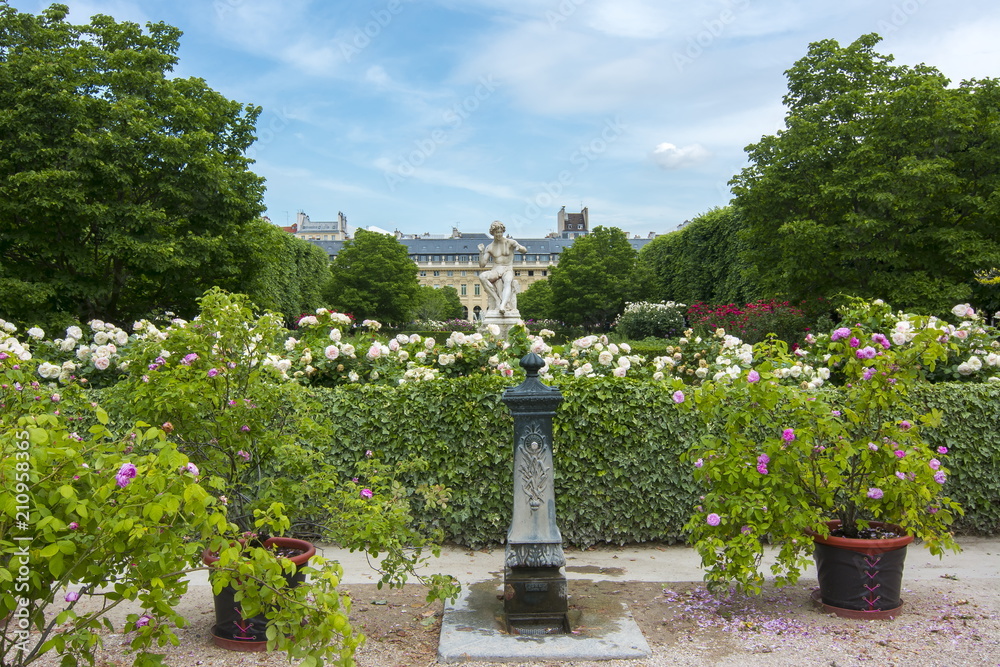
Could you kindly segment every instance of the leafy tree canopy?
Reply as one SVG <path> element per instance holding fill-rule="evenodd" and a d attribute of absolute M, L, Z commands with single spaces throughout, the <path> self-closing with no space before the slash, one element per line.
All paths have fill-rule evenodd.
<path fill-rule="evenodd" d="M 699 301 L 711 303 L 745 302 L 758 297 L 752 278 L 753 268 L 744 264 L 742 257 L 745 244 L 740 235 L 744 225 L 735 208 L 729 206 L 711 210 L 693 219 L 679 230 L 659 236 L 643 247 L 639 254 L 639 265 L 652 275 L 651 299 L 655 301 L 674 301 L 689 304 Z"/>
<path fill-rule="evenodd" d="M 424 320 L 443 321 L 463 317 L 463 307 L 457 290 L 452 286 L 445 286 L 438 288 L 426 285 L 420 285 L 414 304 L 413 317 Z"/>
<path fill-rule="evenodd" d="M 163 23 L 148 23 L 146 29 L 99 14 L 87 26 L 66 23 L 67 6 L 55 4 L 37 16 L 20 12 L 0 1 L 0 311 L 9 319 L 42 321 L 60 312 L 84 319 L 128 320 L 160 307 L 183 313 L 195 311 L 195 299 L 226 270 L 218 261 L 229 241 L 262 213 L 263 180 L 251 172 L 245 150 L 252 144 L 259 108 L 228 100 L 197 78 L 167 78 L 176 63 L 180 30 Z"/>
<path fill-rule="evenodd" d="M 955 87 L 934 67 L 892 65 L 892 58 L 873 51 L 880 37 L 869 33 L 845 48 L 830 39 L 810 45 L 807 55 L 788 69 L 785 129 L 748 147 L 750 164 L 733 181 L 734 201 L 747 225 L 748 257 L 758 270 L 765 293 L 797 298 L 828 297 L 841 293 L 884 299 L 897 307 L 939 313 L 987 288 L 975 284 L 974 272 L 1000 265 L 1000 130 L 1000 88 L 996 79 L 966 81 Z"/>
<path fill-rule="evenodd" d="M 550 277 L 554 317 L 567 323 L 606 328 L 623 309 L 627 299 L 632 297 L 636 289 L 634 280 L 637 253 L 628 241 L 626 233 L 620 229 L 598 226 L 590 234 L 576 239 L 572 245 L 564 250 L 557 266 L 553 267 Z"/>
<path fill-rule="evenodd" d="M 408 321 L 413 310 L 418 291 L 417 265 L 409 258 L 407 248 L 392 236 L 360 229 L 353 239 L 346 242 L 331 266 L 331 280 L 325 296 L 331 306 L 341 311 L 353 314 L 359 321 L 363 319 L 375 319 L 385 323 L 402 323 Z"/>
<path fill-rule="evenodd" d="M 523 292 L 517 295 L 518 309 L 523 320 L 530 320 L 549 319 L 553 318 L 552 293 L 551 282 L 547 279 L 534 282 Z"/>

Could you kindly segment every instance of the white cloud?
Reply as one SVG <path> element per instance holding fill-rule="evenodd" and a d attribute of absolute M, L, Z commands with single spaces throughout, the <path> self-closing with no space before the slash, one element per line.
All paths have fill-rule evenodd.
<path fill-rule="evenodd" d="M 679 147 L 667 142 L 657 144 L 652 153 L 652 159 L 661 167 L 668 170 L 681 169 L 697 165 L 707 160 L 711 154 L 699 144 L 695 143 L 684 147 Z"/>

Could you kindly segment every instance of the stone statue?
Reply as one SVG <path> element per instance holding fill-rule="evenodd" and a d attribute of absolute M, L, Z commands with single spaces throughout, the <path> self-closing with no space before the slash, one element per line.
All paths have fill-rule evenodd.
<path fill-rule="evenodd" d="M 488 297 L 487 314 L 497 313 L 502 317 L 518 315 L 516 297 L 519 287 L 512 268 L 514 252 L 526 253 L 527 249 L 512 239 L 504 236 L 506 230 L 503 222 L 495 221 L 490 225 L 489 231 L 494 240 L 487 246 L 479 243 L 479 266 L 485 268 L 490 257 L 494 263 L 491 269 L 481 272 L 479 277 Z"/>

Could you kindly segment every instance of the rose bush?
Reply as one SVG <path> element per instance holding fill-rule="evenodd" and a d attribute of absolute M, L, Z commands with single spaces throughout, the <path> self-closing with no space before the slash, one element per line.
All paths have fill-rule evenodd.
<path fill-rule="evenodd" d="M 806 528 L 827 537 L 829 519 L 839 519 L 846 536 L 855 536 L 873 520 L 895 524 L 921 540 L 935 555 L 957 547 L 948 526 L 962 509 L 945 494 L 947 451 L 931 449 L 922 433 L 941 420 L 936 410 L 921 414 L 906 403 L 909 389 L 949 354 L 941 332 L 925 318 L 913 318 L 914 334 L 905 346 L 895 347 L 881 334 L 870 334 L 859 327 L 835 332 L 827 347 L 826 363 L 844 376 L 845 384 L 838 401 L 832 403 L 820 389 L 781 383 L 781 371 L 797 361 L 782 341 L 765 342 L 754 350 L 763 360 L 750 371 L 704 384 L 695 394 L 695 404 L 708 432 L 686 456 L 705 489 L 700 506 L 687 525 L 706 570 L 706 579 L 715 587 L 731 584 L 758 593 L 764 580 L 760 568 L 766 542 L 779 549 L 771 569 L 778 584 L 794 583 L 812 555 L 812 540 L 803 533 Z"/>

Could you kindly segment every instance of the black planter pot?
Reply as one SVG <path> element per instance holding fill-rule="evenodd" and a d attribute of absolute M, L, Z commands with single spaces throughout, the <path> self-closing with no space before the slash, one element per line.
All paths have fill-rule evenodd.
<path fill-rule="evenodd" d="M 267 620 L 264 612 L 252 617 L 244 618 L 240 604 L 234 600 L 235 588 L 227 586 L 214 596 L 216 621 L 211 630 L 214 643 L 218 646 L 232 650 L 243 651 L 262 651 L 266 649 L 266 634 Z M 266 540 L 263 546 L 271 548 L 284 548 L 300 550 L 301 554 L 288 558 L 298 567 L 304 566 L 316 552 L 315 547 L 308 542 L 292 538 L 274 537 Z M 284 575 L 289 587 L 296 586 L 304 581 L 305 574 L 298 572 Z M 206 564 L 210 565 L 218 560 L 217 555 L 206 552 L 203 559 Z"/>
<path fill-rule="evenodd" d="M 913 540 L 912 536 L 884 539 L 866 539 L 835 537 L 822 538 L 814 534 L 815 550 L 814 554 L 819 582 L 819 600 L 828 610 L 843 616 L 858 618 L 893 618 L 903 606 L 900 596 L 906 547 Z M 832 530 L 839 527 L 839 521 L 828 522 Z M 873 521 L 872 526 L 885 526 Z"/>

